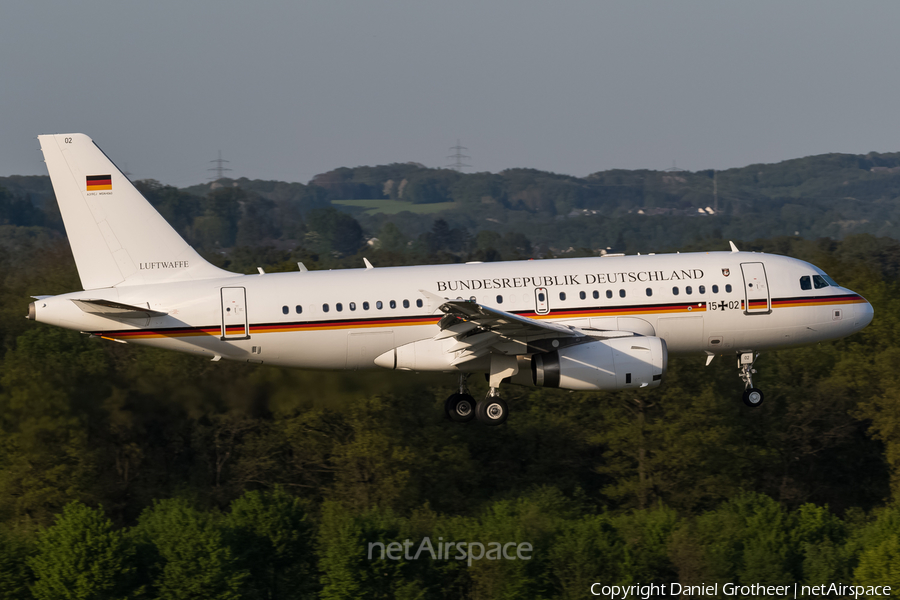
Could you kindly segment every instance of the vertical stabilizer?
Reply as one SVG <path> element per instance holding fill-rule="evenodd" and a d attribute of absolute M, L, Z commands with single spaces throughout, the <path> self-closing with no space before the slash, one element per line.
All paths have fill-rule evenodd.
<path fill-rule="evenodd" d="M 211 265 L 184 241 L 88 136 L 81 134 L 56 134 L 38 136 L 83 287 L 87 289 L 225 277 L 235 275 Z"/>

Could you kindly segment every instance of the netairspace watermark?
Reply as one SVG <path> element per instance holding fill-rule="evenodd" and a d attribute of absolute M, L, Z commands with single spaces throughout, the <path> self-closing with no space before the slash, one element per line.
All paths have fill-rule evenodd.
<path fill-rule="evenodd" d="M 836 596 L 857 598 L 866 597 L 891 596 L 891 586 L 874 586 L 848 585 L 841 583 L 826 583 L 814 586 L 797 584 L 776 586 L 759 584 L 741 585 L 730 583 L 719 584 L 683 585 L 679 583 L 663 584 L 637 584 L 629 586 L 609 585 L 594 582 L 589 590 L 592 595 L 605 597 L 611 600 L 649 600 L 655 596 L 666 597 L 681 596 L 685 597 L 712 596 L 723 596 L 746 597 L 775 597 L 779 598 L 792 597 L 796 599 L 823 596 Z"/>
<path fill-rule="evenodd" d="M 516 542 L 489 542 L 485 544 L 478 542 L 444 542 L 441 536 L 434 545 L 429 537 L 424 537 L 413 552 L 414 542 L 407 538 L 403 543 L 393 542 L 387 544 L 380 542 L 369 542 L 368 547 L 368 560 L 392 560 L 397 561 L 404 559 L 408 561 L 429 558 L 433 560 L 452 560 L 467 561 L 468 567 L 472 566 L 473 561 L 486 560 L 531 560 L 532 545 L 527 542 L 520 543 Z"/>

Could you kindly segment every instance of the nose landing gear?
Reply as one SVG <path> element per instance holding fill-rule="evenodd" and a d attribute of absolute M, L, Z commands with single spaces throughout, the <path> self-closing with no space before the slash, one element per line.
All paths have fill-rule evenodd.
<path fill-rule="evenodd" d="M 739 376 L 745 383 L 745 391 L 743 392 L 742 399 L 745 405 L 754 408 L 758 407 L 764 402 L 764 394 L 760 389 L 753 387 L 752 377 L 757 371 L 751 367 L 760 354 L 752 352 L 741 353 L 738 358 L 738 367 L 740 371 Z"/>

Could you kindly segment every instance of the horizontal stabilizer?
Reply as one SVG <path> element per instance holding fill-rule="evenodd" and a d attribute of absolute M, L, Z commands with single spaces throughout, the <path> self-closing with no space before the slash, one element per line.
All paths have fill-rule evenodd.
<path fill-rule="evenodd" d="M 101 316 L 113 318 L 140 318 L 144 319 L 164 316 L 168 313 L 153 310 L 143 307 L 129 305 L 121 303 L 98 299 L 73 299 L 72 301 L 84 312 Z"/>

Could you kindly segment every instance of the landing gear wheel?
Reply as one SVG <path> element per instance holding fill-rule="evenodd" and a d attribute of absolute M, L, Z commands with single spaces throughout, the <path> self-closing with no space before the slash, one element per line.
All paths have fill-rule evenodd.
<path fill-rule="evenodd" d="M 470 421 L 475 417 L 476 409 L 476 404 L 474 399 L 470 394 L 455 393 L 448 398 L 445 403 L 445 411 L 450 420 L 462 423 Z"/>
<path fill-rule="evenodd" d="M 764 402 L 764 394 L 759 388 L 750 388 L 744 391 L 742 399 L 745 405 L 754 408 L 758 407 Z"/>
<path fill-rule="evenodd" d="M 505 401 L 499 396 L 488 396 L 477 404 L 475 411 L 478 420 L 486 425 L 493 426 L 501 425 L 506 422 L 508 415 L 508 407 Z"/>

